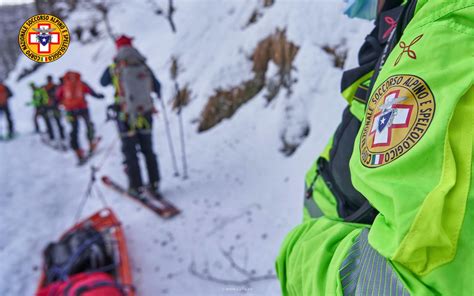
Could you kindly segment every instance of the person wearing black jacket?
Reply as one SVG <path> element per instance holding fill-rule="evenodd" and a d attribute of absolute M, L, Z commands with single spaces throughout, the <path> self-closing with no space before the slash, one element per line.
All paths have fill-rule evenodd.
<path fill-rule="evenodd" d="M 50 102 L 47 112 L 50 112 L 58 128 L 60 139 L 63 140 L 65 139 L 64 126 L 63 128 L 61 112 L 59 109 L 59 106 L 58 101 L 56 97 L 56 91 L 58 87 L 58 85 L 53 82 L 53 79 L 51 75 L 47 75 L 47 82 L 43 87 L 46 91 L 48 95 Z"/>

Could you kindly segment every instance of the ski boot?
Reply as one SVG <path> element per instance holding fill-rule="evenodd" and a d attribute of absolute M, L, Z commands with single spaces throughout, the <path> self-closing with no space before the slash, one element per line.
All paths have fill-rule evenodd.
<path fill-rule="evenodd" d="M 84 164 L 87 160 L 87 159 L 83 150 L 79 148 L 80 149 L 76 149 L 75 152 L 78 159 L 78 164 L 79 166 Z"/>
<path fill-rule="evenodd" d="M 137 198 L 140 200 L 141 200 L 145 199 L 144 194 L 146 190 L 143 186 L 139 187 L 129 187 L 128 190 L 128 194 Z"/>
<path fill-rule="evenodd" d="M 15 138 L 16 134 L 14 131 L 9 131 L 11 132 L 8 132 L 6 139 L 9 140 L 13 140 L 11 139 Z"/>
<path fill-rule="evenodd" d="M 89 155 L 93 154 L 97 148 L 98 145 L 101 139 L 102 138 L 98 137 L 93 139 L 89 142 Z"/>
<path fill-rule="evenodd" d="M 149 193 L 150 194 L 156 199 L 160 200 L 162 197 L 161 193 L 160 192 L 160 182 L 158 181 L 154 182 L 153 182 L 148 185 L 147 188 L 146 188 Z"/>
<path fill-rule="evenodd" d="M 149 191 L 153 194 L 158 195 L 160 194 L 160 182 L 158 181 L 154 182 L 153 182 L 147 187 L 149 187 Z"/>
<path fill-rule="evenodd" d="M 67 151 L 68 149 L 68 145 L 66 141 L 64 140 L 66 139 L 61 139 L 59 142 L 60 149 L 63 151 Z"/>

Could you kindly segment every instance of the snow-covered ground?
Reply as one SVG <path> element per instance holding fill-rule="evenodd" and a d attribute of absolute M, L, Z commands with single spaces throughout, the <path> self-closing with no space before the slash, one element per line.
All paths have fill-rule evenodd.
<path fill-rule="evenodd" d="M 163 84 L 163 97 L 167 100 L 173 96 L 173 87 L 169 73 L 171 55 L 177 56 L 184 70 L 178 78 L 181 85 L 188 83 L 193 92 L 193 100 L 183 111 L 190 177 L 187 181 L 172 176 L 172 167 L 161 113 L 155 120 L 154 146 L 158 154 L 163 177 L 162 192 L 184 212 L 171 221 L 163 221 L 147 210 L 97 184 L 108 204 L 117 213 L 125 228 L 135 283 L 140 295 L 280 295 L 277 279 L 252 282 L 249 287 L 223 284 L 198 278 L 190 271 L 192 267 L 201 272 L 207 270 L 212 276 L 224 280 L 240 281 L 247 278 L 231 266 L 226 256 L 230 252 L 233 259 L 255 277 L 274 274 L 274 261 L 285 234 L 300 221 L 302 213 L 303 183 L 304 174 L 321 150 L 338 123 L 344 102 L 339 95 L 340 69 L 334 68 L 331 59 L 320 47 L 325 44 L 339 44 L 344 38 L 349 52 L 346 68 L 355 64 L 358 48 L 371 24 L 350 20 L 342 15 L 343 4 L 338 1 L 277 0 L 272 7 L 261 9 L 263 16 L 256 24 L 244 28 L 254 9 L 260 6 L 256 0 L 175 0 L 177 33 L 173 34 L 165 18 L 153 14 L 149 1 L 121 1 L 111 10 L 110 17 L 114 32 L 135 36 L 135 46 L 148 58 L 148 62 Z M 102 72 L 111 61 L 115 51 L 114 44 L 105 37 L 100 41 L 85 46 L 74 41 L 65 56 L 56 62 L 45 66 L 18 83 L 14 81 L 21 69 L 32 65 L 26 57 L 22 57 L 6 82 L 16 94 L 11 102 L 19 137 L 12 142 L 0 142 L 0 295 L 33 295 L 40 272 L 42 250 L 49 241 L 54 240 L 72 224 L 89 179 L 89 166 L 77 167 L 73 153 L 61 153 L 43 145 L 38 136 L 32 134 L 32 109 L 24 105 L 31 96 L 28 82 L 43 83 L 47 74 L 57 77 L 70 69 L 81 71 L 84 80 L 97 90 L 107 94 L 106 102 L 89 98 L 91 112 L 99 134 L 103 136 L 102 152 L 116 140 L 117 134 L 113 123 L 104 124 L 106 103 L 112 101 L 113 89 L 100 89 L 98 81 Z M 241 107 L 234 116 L 208 131 L 198 135 L 196 122 L 205 104 L 216 88 L 233 86 L 251 77 L 251 65 L 248 58 L 259 41 L 274 32 L 276 28 L 287 28 L 287 39 L 301 47 L 294 63 L 297 82 L 289 99 L 283 92 L 267 106 L 263 93 Z M 289 120 L 307 120 L 311 127 L 311 134 L 291 158 L 279 153 L 281 129 Z M 121 163 L 121 155 L 118 142 L 98 175 L 107 174 L 127 184 Z M 178 119 L 168 108 L 175 146 L 179 152 Z M 103 206 L 98 198 L 92 198 L 86 205 L 83 218 Z M 67 23 L 70 27 L 87 20 L 89 11 L 78 11 Z M 288 119 L 284 109 L 292 105 L 298 118 Z M 105 155 L 101 153 L 90 162 L 97 165 Z M 168 1 L 155 1 L 164 5 Z"/>

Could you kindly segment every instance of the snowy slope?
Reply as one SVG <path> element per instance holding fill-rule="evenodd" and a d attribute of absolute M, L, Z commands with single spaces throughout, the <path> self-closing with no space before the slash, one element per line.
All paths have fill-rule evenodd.
<path fill-rule="evenodd" d="M 215 277 L 225 280 L 244 280 L 244 276 L 231 267 L 224 255 L 231 251 L 235 261 L 257 277 L 273 273 L 274 262 L 284 235 L 301 220 L 304 174 L 326 143 L 338 122 L 344 102 L 338 93 L 341 70 L 334 68 L 330 57 L 319 48 L 325 44 L 338 44 L 344 38 L 349 49 L 348 66 L 355 63 L 357 50 L 371 24 L 350 20 L 341 15 L 342 3 L 331 1 L 277 0 L 273 6 L 262 10 L 265 14 L 256 24 L 244 28 L 252 12 L 258 5 L 256 0 L 176 0 L 177 11 L 175 15 L 178 33 L 173 35 L 165 18 L 153 14 L 147 1 L 122 1 L 114 7 L 110 15 L 113 31 L 135 36 L 135 46 L 149 58 L 148 62 L 163 84 L 163 98 L 168 99 L 174 95 L 169 72 L 171 55 L 177 55 L 184 68 L 178 79 L 181 85 L 188 83 L 195 96 L 184 112 L 190 178 L 185 181 L 172 177 L 172 168 L 161 114 L 155 119 L 154 144 L 159 157 L 163 177 L 162 192 L 184 211 L 182 215 L 170 221 L 162 221 L 150 212 L 99 185 L 108 203 L 117 213 L 125 226 L 136 286 L 140 295 L 279 295 L 278 281 L 274 280 L 252 282 L 249 287 L 222 284 L 201 279 L 190 273 L 190 266 L 202 271 L 206 269 Z M 107 94 L 107 103 L 112 101 L 112 88 L 101 89 L 98 82 L 102 72 L 112 59 L 115 49 L 110 40 L 105 38 L 93 44 L 83 45 L 74 42 L 60 61 L 44 66 L 32 75 L 16 84 L 15 79 L 22 68 L 32 65 L 28 59 L 22 57 L 7 82 L 16 95 L 12 101 L 13 112 L 20 135 L 15 141 L 0 144 L 0 295 L 32 295 L 37 283 L 42 250 L 48 242 L 55 239 L 72 223 L 89 178 L 89 167 L 76 168 L 73 153 L 62 154 L 42 145 L 38 137 L 30 134 L 32 130 L 32 110 L 24 105 L 31 95 L 28 86 L 29 81 L 42 83 L 50 72 L 56 77 L 70 69 L 78 70 L 93 88 Z M 297 82 L 289 99 L 282 92 L 268 107 L 262 93 L 240 108 L 231 119 L 204 133 L 198 135 L 195 121 L 215 88 L 232 86 L 250 77 L 252 66 L 247 58 L 259 41 L 274 32 L 276 28 L 287 28 L 287 38 L 301 47 L 295 61 Z M 291 158 L 284 157 L 279 151 L 279 132 L 285 123 L 284 110 L 289 105 L 295 109 L 295 115 L 310 122 L 311 134 Z M 114 123 L 104 124 L 106 103 L 89 98 L 91 112 L 98 131 L 103 137 L 102 145 L 103 151 L 113 143 L 117 136 Z M 118 142 L 99 174 L 108 174 L 125 183 Z M 86 204 L 83 217 L 101 208 L 101 201 L 95 197 Z M 88 11 L 78 11 L 68 22 L 69 27 L 88 19 Z M 179 148 L 177 115 L 169 113 L 176 148 Z M 97 165 L 104 157 L 104 152 L 92 160 Z"/>

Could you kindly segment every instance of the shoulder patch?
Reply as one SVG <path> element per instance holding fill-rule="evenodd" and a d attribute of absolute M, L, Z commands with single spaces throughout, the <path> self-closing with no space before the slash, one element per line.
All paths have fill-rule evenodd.
<path fill-rule="evenodd" d="M 422 79 L 413 75 L 396 75 L 388 78 L 374 91 L 367 105 L 363 130 L 360 139 L 360 159 L 363 165 L 370 168 L 379 167 L 394 161 L 410 150 L 424 135 L 429 127 L 435 112 L 435 99 L 427 83 Z"/>

